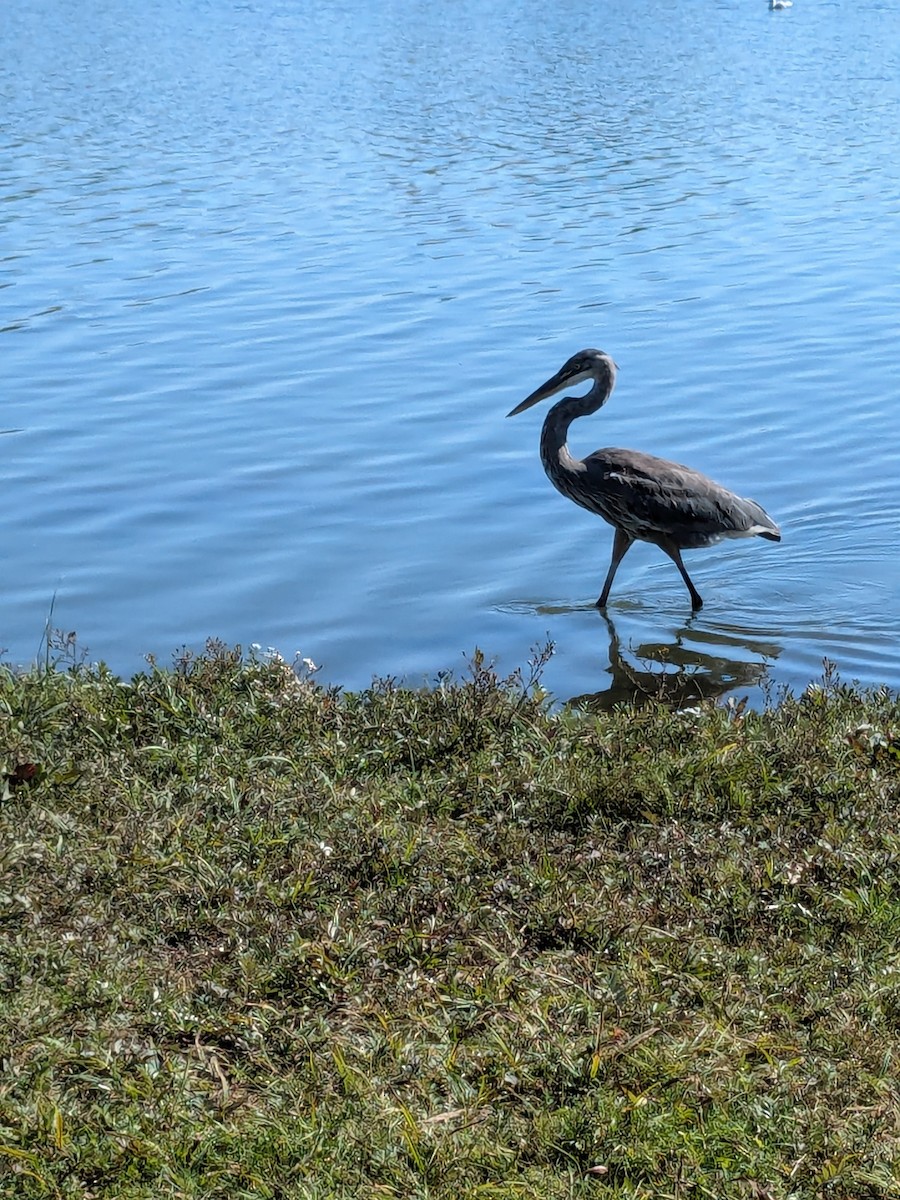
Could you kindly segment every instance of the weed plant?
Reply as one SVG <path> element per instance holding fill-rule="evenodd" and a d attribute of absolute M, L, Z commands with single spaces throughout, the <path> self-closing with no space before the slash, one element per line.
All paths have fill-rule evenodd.
<path fill-rule="evenodd" d="M 99 665 L 0 674 L 0 1194 L 23 1199 L 133 1200 L 162 1197 L 297 1200 L 334 1198 L 725 1197 L 872 1200 L 900 1195 L 900 709 L 887 691 L 862 694 L 834 679 L 754 713 L 735 705 L 672 711 L 657 703 L 592 715 L 549 711 L 538 677 L 503 679 L 477 654 L 466 677 L 414 691 L 384 680 L 358 695 L 320 686 L 304 667 L 211 644 L 205 653 L 122 680 Z"/>

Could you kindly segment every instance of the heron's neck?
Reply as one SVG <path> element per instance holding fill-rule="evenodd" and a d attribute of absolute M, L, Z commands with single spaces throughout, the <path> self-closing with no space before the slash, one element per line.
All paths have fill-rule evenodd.
<path fill-rule="evenodd" d="M 571 454 L 567 445 L 568 429 L 573 420 L 596 412 L 605 402 L 609 394 L 609 389 L 601 387 L 599 381 L 582 397 L 566 397 L 553 405 L 546 417 L 542 430 L 540 452 L 545 468 L 560 467 L 578 470 L 582 462 Z"/>

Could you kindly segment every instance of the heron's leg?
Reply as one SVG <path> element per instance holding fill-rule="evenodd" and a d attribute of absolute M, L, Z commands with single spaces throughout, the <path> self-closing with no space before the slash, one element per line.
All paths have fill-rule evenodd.
<path fill-rule="evenodd" d="M 703 601 L 690 578 L 683 563 L 680 550 L 674 543 L 661 541 L 657 544 L 673 561 L 677 567 L 687 587 L 691 597 L 692 608 L 695 612 L 703 606 Z"/>
<path fill-rule="evenodd" d="M 621 529 L 616 528 L 609 570 L 601 593 L 596 603 L 597 608 L 606 608 L 609 592 L 619 564 L 635 539 Z"/>

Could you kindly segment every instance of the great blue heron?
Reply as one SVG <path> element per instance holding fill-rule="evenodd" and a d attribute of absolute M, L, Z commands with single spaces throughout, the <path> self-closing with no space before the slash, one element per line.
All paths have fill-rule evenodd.
<path fill-rule="evenodd" d="M 568 428 L 574 419 L 594 413 L 607 401 L 615 385 L 617 366 L 609 355 L 592 348 L 573 355 L 559 371 L 507 414 L 513 416 L 568 387 L 592 380 L 594 386 L 582 397 L 565 397 L 551 408 L 543 424 L 540 446 L 541 461 L 550 480 L 560 492 L 581 506 L 602 517 L 615 528 L 611 564 L 596 607 L 605 608 L 618 565 L 636 539 L 655 544 L 674 561 L 689 591 L 693 610 L 701 608 L 703 602 L 683 564 L 680 550 L 709 546 L 724 537 L 758 536 L 780 542 L 780 529 L 755 501 L 737 496 L 704 475 L 685 466 L 637 451 L 612 448 L 599 449 L 582 460 L 572 456 L 567 445 Z"/>

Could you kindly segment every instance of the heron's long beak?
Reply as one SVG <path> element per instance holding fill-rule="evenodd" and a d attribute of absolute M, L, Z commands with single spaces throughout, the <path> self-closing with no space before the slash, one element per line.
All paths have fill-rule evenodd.
<path fill-rule="evenodd" d="M 561 370 L 544 383 L 509 412 L 506 417 L 510 417 L 520 413 L 561 390 L 566 386 L 569 376 L 564 376 Z"/>

